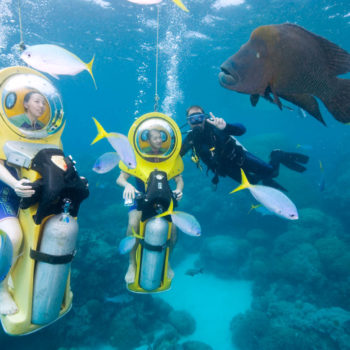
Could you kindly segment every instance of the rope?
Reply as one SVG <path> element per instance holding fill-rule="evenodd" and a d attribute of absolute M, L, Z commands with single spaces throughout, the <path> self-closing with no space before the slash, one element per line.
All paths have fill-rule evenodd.
<path fill-rule="evenodd" d="M 156 66 L 155 85 L 155 98 L 154 111 L 158 111 L 158 103 L 159 99 L 158 92 L 158 68 L 159 46 L 159 16 L 160 8 L 161 7 L 157 6 L 157 34 L 156 53 Z"/>
<path fill-rule="evenodd" d="M 23 39 L 22 23 L 21 16 L 21 11 L 20 0 L 18 0 L 18 9 L 19 19 L 20 35 L 20 40 L 19 47 L 22 51 L 25 50 L 25 45 Z"/>

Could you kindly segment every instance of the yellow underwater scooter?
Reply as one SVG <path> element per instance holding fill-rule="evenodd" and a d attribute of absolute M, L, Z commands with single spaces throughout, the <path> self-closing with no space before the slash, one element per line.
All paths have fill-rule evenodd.
<path fill-rule="evenodd" d="M 76 238 L 78 229 L 76 218 L 80 203 L 88 194 L 86 183 L 78 175 L 70 157 L 65 157 L 62 151 L 61 137 L 64 126 L 64 116 L 60 94 L 45 76 L 32 69 L 24 67 L 11 67 L 0 70 L 0 158 L 10 166 L 16 168 L 19 178 L 28 178 L 36 192 L 33 197 L 22 199 L 19 212 L 19 220 L 23 234 L 23 239 L 19 257 L 10 272 L 10 292 L 20 310 L 15 314 L 0 317 L 5 332 L 11 335 L 22 335 L 31 333 L 53 322 L 68 312 L 72 304 L 72 293 L 70 289 L 70 263 L 74 255 Z M 26 125 L 18 125 L 17 121 L 26 113 L 22 102 L 29 92 L 40 93 L 45 99 L 45 110 L 39 119 L 41 128 L 32 129 Z"/>
<path fill-rule="evenodd" d="M 122 171 L 138 178 L 145 184 L 145 194 L 137 200 L 138 210 L 142 210 L 142 216 L 140 224 L 140 229 L 136 236 L 138 240 L 136 251 L 136 272 L 134 282 L 126 285 L 131 292 L 142 293 L 159 292 L 168 290 L 171 285 L 171 280 L 167 275 L 172 222 L 170 216 L 158 217 L 162 212 L 172 211 L 174 204 L 174 199 L 168 183 L 169 180 L 182 173 L 183 169 L 183 161 L 179 154 L 182 142 L 182 136 L 179 128 L 173 119 L 159 112 L 152 112 L 142 116 L 135 121 L 129 130 L 128 139 L 134 150 L 136 159 L 136 168 L 132 169 L 127 167 L 121 160 L 119 166 Z M 161 134 L 162 140 L 161 152 L 157 154 L 151 154 L 148 133 L 152 130 L 156 130 Z"/>

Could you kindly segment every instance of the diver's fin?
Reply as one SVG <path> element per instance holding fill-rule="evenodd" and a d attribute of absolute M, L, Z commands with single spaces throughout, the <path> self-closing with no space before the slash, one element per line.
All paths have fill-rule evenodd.
<path fill-rule="evenodd" d="M 94 55 L 90 62 L 85 64 L 86 65 L 86 69 L 87 69 L 93 80 L 95 88 L 97 89 L 97 87 L 95 79 L 92 72 L 92 67 L 94 62 L 95 56 L 96 55 Z"/>
<path fill-rule="evenodd" d="M 255 95 L 250 95 L 250 101 L 252 106 L 255 107 L 257 104 L 259 100 L 260 96 L 259 94 L 253 94 Z"/>
<path fill-rule="evenodd" d="M 241 190 L 243 190 L 253 186 L 253 185 L 250 184 L 242 168 L 241 170 L 241 179 L 242 183 L 237 188 L 230 192 L 230 194 L 237 192 Z"/>
<path fill-rule="evenodd" d="M 97 128 L 97 131 L 98 133 L 96 137 L 92 142 L 91 145 L 104 138 L 108 137 L 109 135 L 103 128 L 101 124 L 93 117 L 92 118 L 94 121 Z"/>
<path fill-rule="evenodd" d="M 283 165 L 290 169 L 301 173 L 305 171 L 306 167 L 298 163 L 306 164 L 308 162 L 309 158 L 309 157 L 300 153 L 288 152 L 282 152 L 282 155 L 280 161 Z"/>
<path fill-rule="evenodd" d="M 317 100 L 312 96 L 308 94 L 295 94 L 291 95 L 280 95 L 280 97 L 298 106 L 309 113 L 311 115 L 319 121 L 324 125 L 326 126 L 326 124 L 321 114 Z"/>
<path fill-rule="evenodd" d="M 330 91 L 325 94 L 324 93 L 324 97 L 320 97 L 323 102 L 328 110 L 334 117 L 338 121 L 346 124 L 350 123 L 350 79 L 345 79 L 335 78 L 333 81 L 333 78 L 328 86 Z"/>
<path fill-rule="evenodd" d="M 186 12 L 190 12 L 189 11 L 182 2 L 181 0 L 172 0 L 173 2 L 183 10 Z"/>

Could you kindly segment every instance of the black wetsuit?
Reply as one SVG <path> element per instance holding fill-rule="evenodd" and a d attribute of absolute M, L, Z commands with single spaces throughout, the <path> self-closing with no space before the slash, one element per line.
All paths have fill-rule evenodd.
<path fill-rule="evenodd" d="M 216 184 L 219 176 L 228 176 L 238 182 L 241 182 L 241 167 L 247 175 L 249 181 L 254 184 L 262 180 L 264 184 L 283 189 L 285 189 L 276 183 L 272 178 L 277 176 L 279 171 L 280 157 L 273 156 L 274 151 L 271 154 L 271 159 L 268 164 L 247 151 L 241 146 L 230 136 L 240 136 L 244 134 L 247 129 L 241 124 L 227 124 L 223 131 L 210 124 L 205 123 L 204 128 L 196 127 L 187 135 L 183 142 L 180 154 L 182 157 L 190 150 L 201 159 L 214 174 L 213 183 Z"/>

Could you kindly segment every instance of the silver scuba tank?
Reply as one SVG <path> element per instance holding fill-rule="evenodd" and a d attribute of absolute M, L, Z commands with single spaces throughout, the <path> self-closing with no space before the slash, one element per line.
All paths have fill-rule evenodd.
<path fill-rule="evenodd" d="M 165 259 L 166 246 L 169 225 L 167 220 L 163 218 L 156 218 L 156 217 L 149 220 L 146 225 L 144 243 L 142 254 L 140 280 L 140 286 L 144 289 L 150 291 L 156 289 L 160 286 L 162 279 L 162 275 Z"/>
<path fill-rule="evenodd" d="M 37 261 L 35 270 L 33 292 L 32 324 L 47 324 L 56 320 L 59 314 L 63 299 L 71 264 L 71 260 L 74 255 L 78 230 L 78 225 L 77 220 L 68 213 L 68 208 L 65 211 L 52 217 L 45 223 L 40 244 L 39 253 L 43 253 L 53 260 L 49 262 Z"/>

